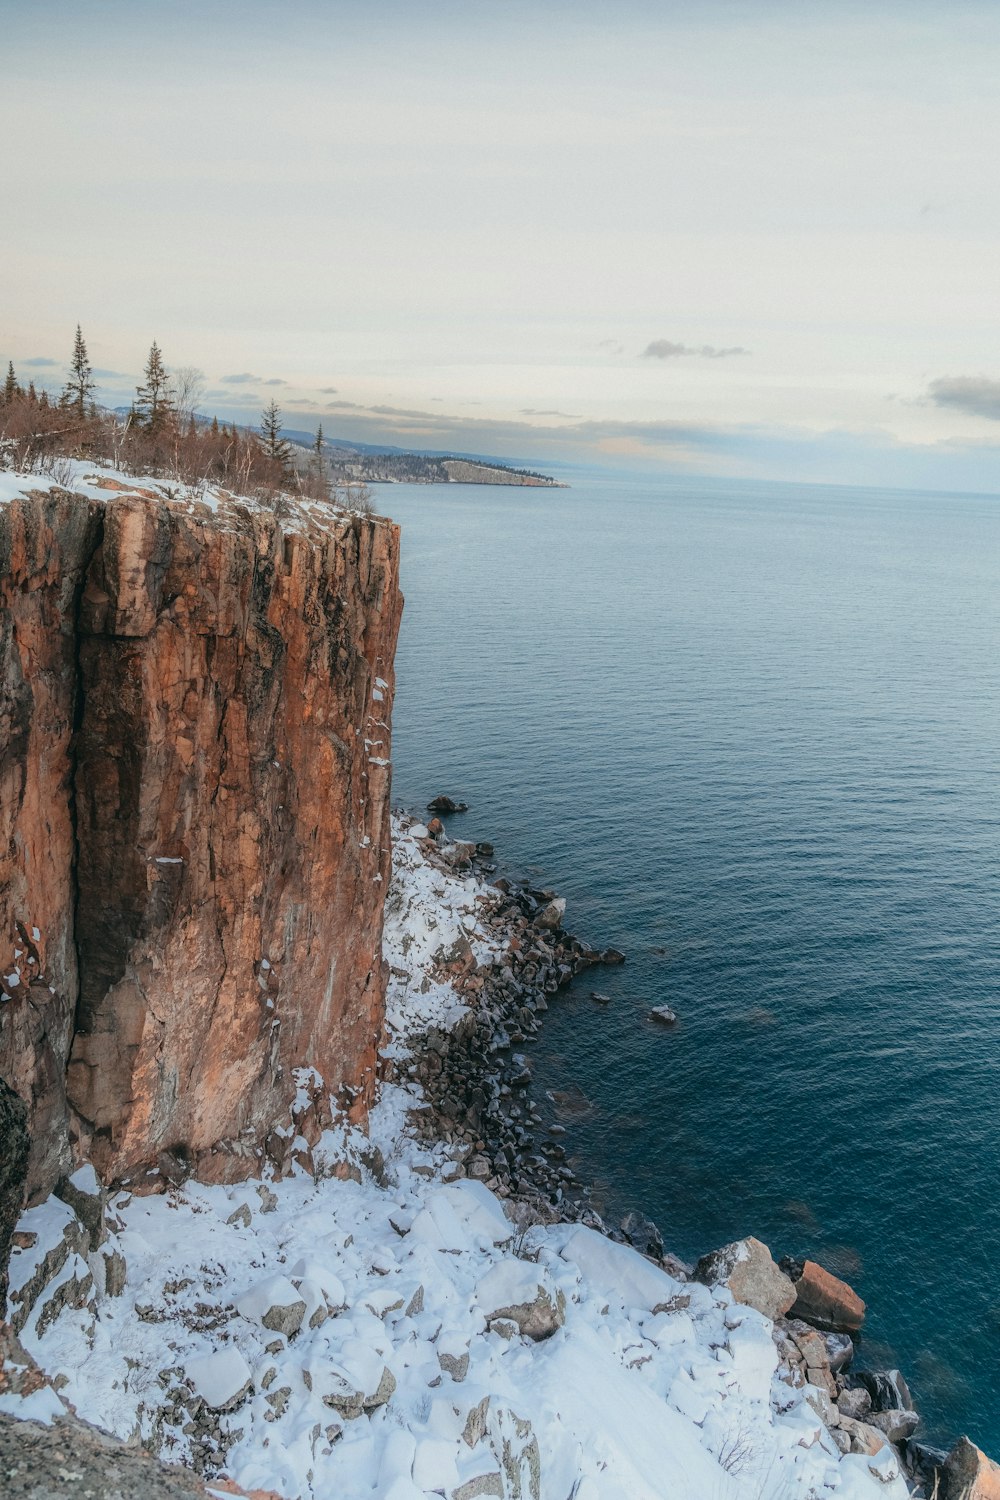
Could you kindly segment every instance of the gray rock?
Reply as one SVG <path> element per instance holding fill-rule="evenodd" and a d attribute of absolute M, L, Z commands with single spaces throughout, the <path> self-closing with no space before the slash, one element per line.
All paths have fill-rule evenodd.
<path fill-rule="evenodd" d="M 913 1435 L 920 1421 L 918 1414 L 913 1410 L 896 1409 L 872 1412 L 867 1418 L 868 1424 L 878 1429 L 892 1442 L 899 1442 Z"/>
<path fill-rule="evenodd" d="M 555 898 L 547 903 L 537 914 L 534 919 L 535 925 L 544 930 L 557 930 L 561 925 L 566 909 L 566 902 L 564 898 Z"/>
<path fill-rule="evenodd" d="M 754 1308 L 772 1320 L 786 1314 L 797 1298 L 795 1285 L 776 1265 L 767 1246 L 752 1236 L 725 1246 L 701 1258 L 694 1269 L 694 1279 L 708 1285 L 725 1285 L 736 1301 Z"/>
<path fill-rule="evenodd" d="M 205 1500 L 209 1493 L 195 1474 L 165 1465 L 137 1448 L 127 1446 L 110 1437 L 67 1417 L 48 1427 L 0 1414 L 0 1470 L 5 1500 L 65 1500 L 68 1495 L 99 1500 L 120 1500 L 124 1496 L 144 1500 Z"/>
<path fill-rule="evenodd" d="M 852 1389 L 846 1389 L 840 1393 L 838 1405 L 842 1415 L 857 1421 L 863 1421 L 867 1419 L 872 1409 L 871 1397 L 864 1388 L 859 1387 Z"/>
<path fill-rule="evenodd" d="M 854 1354 L 854 1343 L 848 1334 L 828 1332 L 824 1336 L 830 1370 L 836 1373 L 848 1368 L 852 1361 Z"/>
<path fill-rule="evenodd" d="M 114 1249 L 109 1253 L 103 1251 L 103 1258 L 105 1270 L 105 1294 L 110 1297 L 118 1297 L 124 1292 L 127 1274 L 127 1264 L 124 1256 L 118 1249 Z"/>
<path fill-rule="evenodd" d="M 478 1500 L 478 1497 L 503 1497 L 503 1482 L 500 1472 L 492 1472 L 476 1476 L 472 1479 L 461 1484 L 451 1492 L 451 1500 Z"/>

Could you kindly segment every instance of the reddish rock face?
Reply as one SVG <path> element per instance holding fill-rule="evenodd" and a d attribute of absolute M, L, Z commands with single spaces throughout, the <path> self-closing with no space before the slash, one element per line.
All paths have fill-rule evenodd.
<path fill-rule="evenodd" d="M 838 1332 L 852 1333 L 860 1329 L 864 1321 L 866 1305 L 850 1286 L 814 1262 L 808 1260 L 803 1264 L 802 1274 L 794 1284 L 796 1298 L 790 1316 L 801 1318 L 817 1327 Z"/>
<path fill-rule="evenodd" d="M 12 1000 L 0 1009 L 0 1070 L 38 1112 L 66 1069 L 71 1136 L 107 1179 L 139 1176 L 163 1157 L 218 1181 L 257 1171 L 266 1140 L 280 1158 L 298 1067 L 314 1068 L 310 1133 L 319 1126 L 329 1092 L 361 1115 L 371 1098 L 385 992 L 380 955 L 382 904 L 389 877 L 389 726 L 393 655 L 400 614 L 397 528 L 387 521 L 299 510 L 280 516 L 232 502 L 217 509 L 124 492 L 101 502 L 33 495 L 0 522 L 41 539 L 20 547 L 3 668 L 28 680 L 17 701 L 22 731 L 1 766 L 13 785 L 25 787 L 16 806 L 3 796 L 5 856 L 13 874 L 0 897 L 5 936 L 30 921 L 44 936 L 37 968 L 56 989 L 43 1047 L 34 1043 Z M 57 653 L 51 693 L 60 706 L 54 725 L 39 716 L 40 684 Z M 36 1195 L 51 1185 L 53 1167 L 39 1160 L 31 1184 Z"/>

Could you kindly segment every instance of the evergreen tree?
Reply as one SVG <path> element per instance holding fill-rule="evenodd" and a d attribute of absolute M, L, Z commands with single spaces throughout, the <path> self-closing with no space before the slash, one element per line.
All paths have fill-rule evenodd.
<path fill-rule="evenodd" d="M 260 425 L 261 445 L 266 455 L 287 470 L 292 456 L 290 444 L 281 437 L 282 427 L 281 410 L 273 398 L 262 414 Z"/>
<path fill-rule="evenodd" d="M 84 417 L 87 403 L 93 392 L 95 385 L 93 373 L 79 323 L 77 326 L 69 376 L 62 395 L 62 403 L 75 409 L 80 418 Z"/>
<path fill-rule="evenodd" d="M 9 403 L 15 399 L 19 393 L 19 389 L 14 368 L 12 361 L 9 361 L 8 370 L 3 389 L 3 399 L 5 403 Z"/>
<path fill-rule="evenodd" d="M 133 409 L 137 422 L 151 434 L 159 434 L 169 425 L 173 407 L 167 371 L 155 339 L 151 346 L 144 374 L 144 384 L 136 388 L 136 398 Z"/>
<path fill-rule="evenodd" d="M 317 458 L 321 458 L 324 444 L 322 425 L 318 424 L 316 436 L 313 447 Z"/>
<path fill-rule="evenodd" d="M 213 438 L 218 438 L 219 434 L 219 425 L 217 416 L 213 415 L 211 426 L 211 434 Z"/>
<path fill-rule="evenodd" d="M 36 389 L 33 380 L 29 382 L 27 394 L 27 398 L 30 404 L 36 405 L 38 400 Z"/>

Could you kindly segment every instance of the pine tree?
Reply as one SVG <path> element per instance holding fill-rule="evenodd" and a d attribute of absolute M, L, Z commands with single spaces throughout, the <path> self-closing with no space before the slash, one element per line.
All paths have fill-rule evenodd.
<path fill-rule="evenodd" d="M 15 399 L 19 393 L 19 389 L 13 364 L 11 360 L 8 366 L 8 370 L 3 389 L 3 399 L 5 403 L 10 403 Z"/>
<path fill-rule="evenodd" d="M 27 398 L 30 404 L 36 405 L 38 400 L 36 389 L 33 380 L 29 382 L 27 394 Z"/>
<path fill-rule="evenodd" d="M 315 455 L 321 459 L 324 442 L 323 432 L 321 423 L 319 424 L 313 446 Z"/>
<path fill-rule="evenodd" d="M 261 446 L 268 457 L 287 469 L 291 459 L 291 445 L 281 437 L 282 426 L 281 409 L 273 398 L 267 408 L 263 411 L 260 424 Z"/>
<path fill-rule="evenodd" d="M 213 438 L 218 438 L 219 434 L 219 425 L 217 416 L 213 415 L 211 426 L 211 434 Z"/>
<path fill-rule="evenodd" d="M 62 405 L 75 408 L 80 419 L 84 417 L 88 400 L 92 395 L 95 385 L 93 373 L 79 323 L 77 326 L 69 376 L 62 395 Z"/>
<path fill-rule="evenodd" d="M 151 346 L 144 374 L 144 384 L 136 388 L 136 399 L 133 409 L 137 422 L 151 434 L 159 434 L 166 428 L 172 415 L 172 402 L 167 371 L 155 339 Z"/>

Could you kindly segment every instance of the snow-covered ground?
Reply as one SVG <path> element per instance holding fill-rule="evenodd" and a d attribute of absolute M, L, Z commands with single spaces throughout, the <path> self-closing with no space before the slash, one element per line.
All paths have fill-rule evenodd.
<path fill-rule="evenodd" d="M 893 1454 L 842 1456 L 818 1414 L 821 1393 L 786 1383 L 767 1319 L 720 1289 L 676 1280 L 643 1256 L 578 1224 L 516 1228 L 487 1187 L 460 1177 L 443 1147 L 421 1148 L 407 1132 L 407 1112 L 419 1098 L 399 1085 L 385 1085 L 366 1134 L 344 1127 L 327 1133 L 315 1155 L 317 1173 L 222 1188 L 191 1183 L 157 1197 L 112 1197 L 113 1235 L 89 1259 L 99 1284 L 115 1250 L 128 1265 L 123 1293 L 45 1319 L 51 1291 L 37 1302 L 21 1339 L 83 1418 L 179 1461 L 195 1459 L 241 1484 L 319 1500 L 418 1500 L 435 1495 L 454 1500 L 737 1500 L 904 1499 L 908 1491 Z M 434 956 L 464 935 L 485 962 L 496 939 L 480 920 L 478 879 L 447 874 L 426 860 L 405 824 L 397 828 L 396 870 L 387 910 L 386 952 L 393 970 L 388 1007 L 397 1050 L 408 1031 L 456 1020 L 462 1007 L 434 971 Z M 38 1237 L 12 1260 L 13 1285 L 23 1286 L 61 1232 L 67 1209 L 52 1201 L 24 1215 L 21 1227 Z M 88 1267 L 77 1253 L 59 1275 L 82 1278 Z M 39 1416 L 56 1401 L 43 1391 L 31 1399 Z"/>
<path fill-rule="evenodd" d="M 0 505 L 8 504 L 19 496 L 32 492 L 45 492 L 56 488 L 69 490 L 90 499 L 108 500 L 117 492 L 135 493 L 165 500 L 190 514 L 207 513 L 223 517 L 233 505 L 243 510 L 273 510 L 273 506 L 235 493 L 208 482 L 192 484 L 153 475 L 130 475 L 109 465 L 96 464 L 91 460 L 60 458 L 53 464 L 51 472 L 29 473 L 0 469 Z M 295 530 L 295 519 L 307 517 L 320 522 L 343 516 L 347 512 L 336 503 L 292 494 L 283 498 L 288 502 L 282 518 L 286 529 Z"/>

